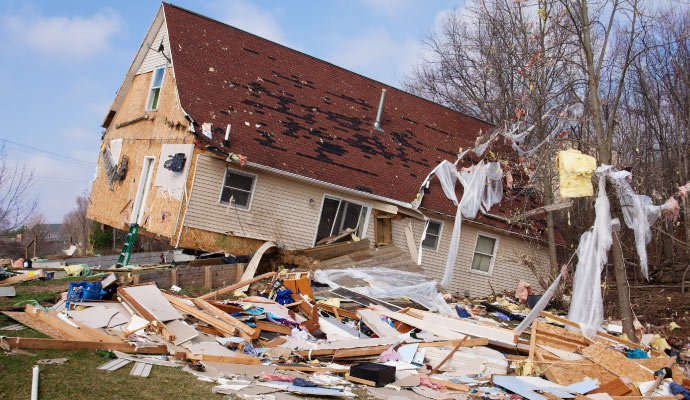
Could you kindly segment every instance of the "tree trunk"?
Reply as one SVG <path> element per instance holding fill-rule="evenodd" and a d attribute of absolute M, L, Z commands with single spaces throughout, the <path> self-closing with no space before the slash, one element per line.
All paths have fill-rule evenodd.
<path fill-rule="evenodd" d="M 553 215 L 552 211 L 547 211 L 546 217 L 548 246 L 550 265 L 550 276 L 553 280 L 558 275 L 559 271 L 557 256 Z M 546 173 L 544 180 L 544 201 L 545 205 L 549 205 L 553 203 L 553 193 L 550 173 Z"/>
<path fill-rule="evenodd" d="M 632 342 L 637 342 L 634 329 L 633 320 L 633 315 L 630 303 L 630 291 L 619 237 L 617 232 L 613 232 L 613 243 L 612 248 L 614 268 L 616 282 L 616 286 L 620 309 L 620 315 L 624 332 Z"/>

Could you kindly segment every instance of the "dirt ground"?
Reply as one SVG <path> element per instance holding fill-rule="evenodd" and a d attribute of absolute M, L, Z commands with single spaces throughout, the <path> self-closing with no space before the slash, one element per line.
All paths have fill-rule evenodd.
<path fill-rule="evenodd" d="M 631 286 L 631 301 L 633 310 L 638 319 L 647 329 L 647 333 L 657 333 L 666 338 L 671 346 L 682 349 L 687 348 L 690 343 L 690 289 L 682 293 L 680 287 L 673 287 L 674 285 L 651 285 L 647 286 Z M 620 320 L 619 313 L 618 296 L 615 288 L 609 288 L 606 292 L 604 302 L 605 318 Z M 681 327 L 672 333 L 668 325 L 673 321 Z"/>

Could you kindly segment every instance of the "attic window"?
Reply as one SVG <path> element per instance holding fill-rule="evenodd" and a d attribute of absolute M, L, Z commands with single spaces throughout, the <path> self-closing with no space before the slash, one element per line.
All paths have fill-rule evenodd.
<path fill-rule="evenodd" d="M 159 105 L 160 93 L 162 85 L 165 68 L 164 66 L 154 69 L 151 81 L 151 86 L 147 102 L 147 110 L 157 110 Z"/>
<path fill-rule="evenodd" d="M 256 181 L 256 175 L 245 173 L 230 169 L 227 168 L 220 196 L 219 203 L 226 205 L 231 201 L 231 207 L 242 210 L 249 210 L 250 208 Z"/>

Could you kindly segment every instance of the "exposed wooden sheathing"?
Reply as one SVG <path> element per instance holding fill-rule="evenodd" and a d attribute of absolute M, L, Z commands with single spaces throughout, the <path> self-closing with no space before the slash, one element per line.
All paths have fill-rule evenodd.
<path fill-rule="evenodd" d="M 210 252 L 224 250 L 232 253 L 236 255 L 246 255 L 254 253 L 264 242 L 260 240 L 245 238 L 196 229 L 184 226 L 180 240 L 179 247 L 197 249 Z"/>

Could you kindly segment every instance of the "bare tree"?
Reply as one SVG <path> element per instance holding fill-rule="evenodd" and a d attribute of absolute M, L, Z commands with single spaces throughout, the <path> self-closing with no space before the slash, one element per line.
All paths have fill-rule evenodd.
<path fill-rule="evenodd" d="M 578 71 L 570 60 L 577 55 L 570 23 L 560 2 L 552 0 L 477 0 L 467 2 L 463 9 L 448 13 L 441 22 L 438 32 L 430 32 L 424 37 L 427 53 L 423 60 L 405 80 L 404 85 L 408 90 L 461 111 L 476 115 L 500 126 L 520 121 L 533 128 L 526 143 L 543 142 L 557 125 L 556 118 L 546 118 L 551 109 L 563 109 L 577 99 L 573 94 Z M 540 168 L 535 170 L 546 204 L 553 203 L 553 164 L 542 160 L 552 160 L 554 146 L 544 146 L 538 155 Z M 549 211 L 546 218 L 552 278 L 558 274 L 558 269 L 553 213 Z"/>
<path fill-rule="evenodd" d="M 72 240 L 73 244 L 77 246 L 79 252 L 86 253 L 90 249 L 89 236 L 92 222 L 86 218 L 87 211 L 89 203 L 89 197 L 88 192 L 76 198 L 76 207 L 65 215 L 61 229 L 62 234 L 73 239 Z"/>
<path fill-rule="evenodd" d="M 0 230 L 4 231 L 14 229 L 23 225 L 36 209 L 37 205 L 37 200 L 35 196 L 31 194 L 31 188 L 34 182 L 34 175 L 33 170 L 23 164 L 12 164 L 7 158 L 4 146 L 0 148 Z"/>

